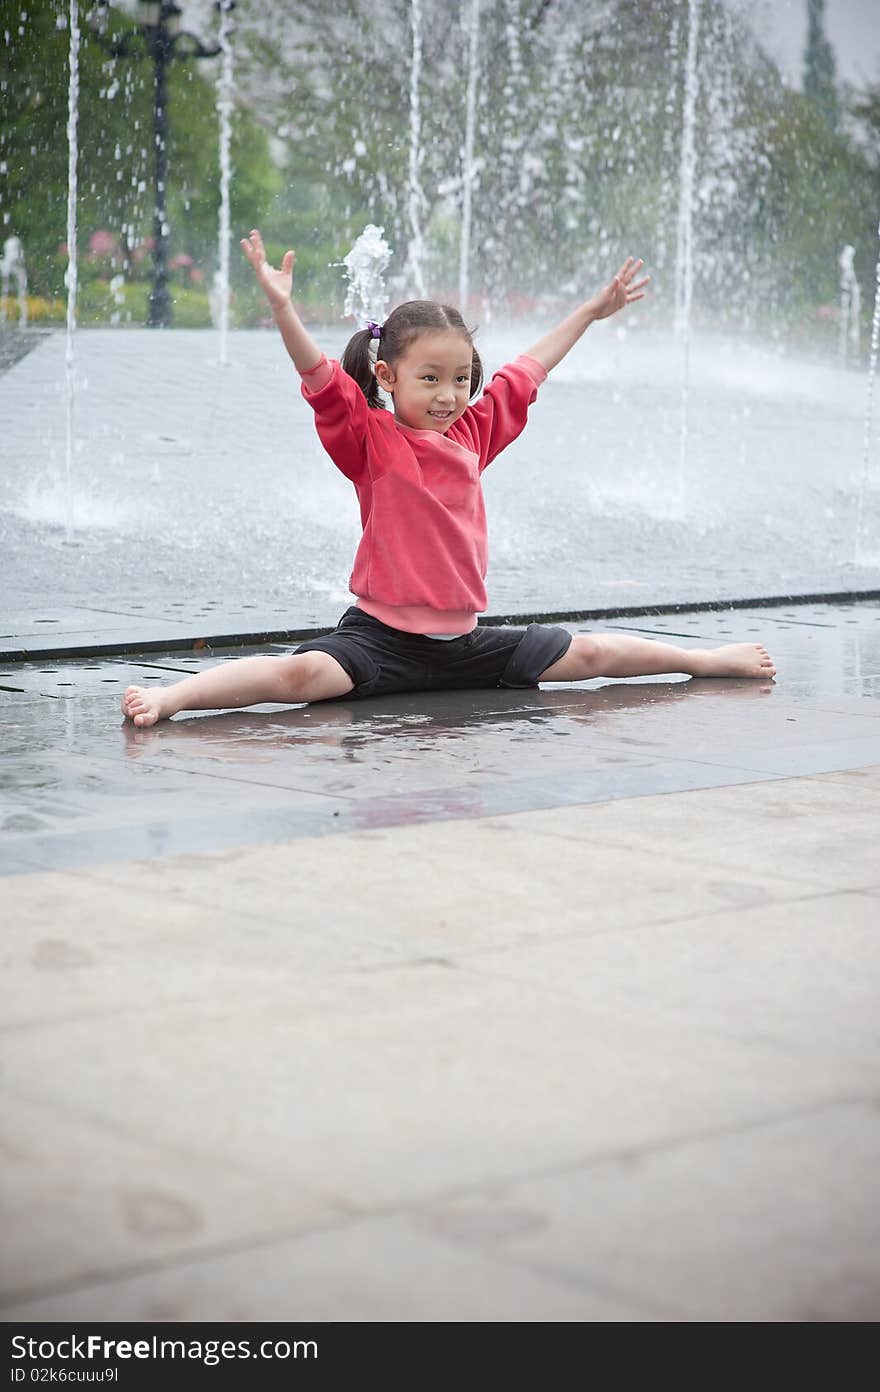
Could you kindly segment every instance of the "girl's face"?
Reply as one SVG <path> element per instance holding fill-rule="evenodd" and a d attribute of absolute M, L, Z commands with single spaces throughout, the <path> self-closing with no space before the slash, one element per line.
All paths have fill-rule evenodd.
<path fill-rule="evenodd" d="M 376 376 L 380 386 L 393 395 L 395 419 L 410 428 L 433 430 L 443 434 L 462 415 L 468 405 L 470 396 L 472 348 L 469 342 L 459 331 L 446 329 L 421 332 L 393 366 L 379 359 L 376 365 Z"/>

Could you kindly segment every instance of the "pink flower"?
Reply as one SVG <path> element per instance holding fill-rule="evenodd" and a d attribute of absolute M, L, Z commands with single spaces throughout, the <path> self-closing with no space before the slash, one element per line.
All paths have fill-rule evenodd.
<path fill-rule="evenodd" d="M 117 237 L 108 230 L 98 230 L 91 234 L 89 241 L 89 251 L 95 256 L 110 255 L 115 251 L 117 246 Z"/>
<path fill-rule="evenodd" d="M 190 268 L 193 264 L 193 258 L 185 253 L 177 253 L 170 261 L 168 266 L 172 269 Z"/>
<path fill-rule="evenodd" d="M 194 284 L 202 284 L 204 281 L 204 271 L 199 268 L 193 268 L 190 272 L 190 281 Z"/>

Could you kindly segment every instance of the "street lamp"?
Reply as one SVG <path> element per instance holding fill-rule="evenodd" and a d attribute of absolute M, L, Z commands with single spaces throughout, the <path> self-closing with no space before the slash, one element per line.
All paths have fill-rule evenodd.
<path fill-rule="evenodd" d="M 148 327 L 170 327 L 172 322 L 172 305 L 168 285 L 167 255 L 169 234 L 166 203 L 168 168 L 168 110 L 167 69 L 178 47 L 177 56 L 201 59 L 214 57 L 221 53 L 221 45 L 208 47 L 196 36 L 181 29 L 182 9 L 172 0 L 138 0 L 137 32 L 146 40 L 154 74 L 153 108 L 154 182 L 154 222 L 152 287 L 149 298 Z M 106 18 L 110 0 L 99 0 L 95 33 L 100 42 L 114 57 L 128 56 L 135 50 L 127 37 L 106 38 Z M 229 11 L 234 8 L 235 0 L 216 0 L 215 9 Z"/>

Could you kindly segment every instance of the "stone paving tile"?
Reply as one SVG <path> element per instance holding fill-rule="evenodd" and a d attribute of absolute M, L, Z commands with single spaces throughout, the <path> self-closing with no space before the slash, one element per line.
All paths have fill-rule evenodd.
<path fill-rule="evenodd" d="M 288 796 L 286 806 L 258 812 L 244 804 L 237 811 L 219 815 L 202 814 L 180 822 L 165 815 L 155 820 L 119 827 L 100 826 L 92 830 L 76 830 L 55 835 L 38 833 L 17 835 L 0 846 L 0 877 L 40 871 L 73 870 L 88 864 L 124 863 L 133 858 L 152 858 L 158 862 L 167 856 L 204 853 L 221 848 L 235 849 L 243 844 L 284 842 L 293 837 L 311 838 L 336 832 L 337 824 L 332 802 L 325 807 Z"/>
<path fill-rule="evenodd" d="M 512 1183 L 496 1183 L 413 1214 L 418 1229 L 489 1256 L 521 1262 L 549 1277 L 598 1282 L 621 1299 L 646 1302 L 672 1321 L 876 1322 L 880 1315 L 880 1200 L 877 1177 L 880 1164 L 880 1117 L 875 1103 L 855 1103 L 779 1118 L 750 1129 L 707 1135 L 650 1150 L 623 1150 L 603 1160 Z"/>
<path fill-rule="evenodd" d="M 167 1146 L 222 1152 L 228 1163 L 269 1173 L 294 1185 L 315 1186 L 357 1206 L 421 1202 L 440 1191 L 584 1161 L 617 1149 L 653 1146 L 695 1131 L 740 1126 L 803 1107 L 826 1106 L 852 1095 L 852 1060 L 780 1049 L 776 1041 L 729 1039 L 689 1020 L 646 1019 L 639 1007 L 600 1002 L 591 1009 L 547 986 L 434 962 L 418 962 L 403 966 L 303 978 L 280 970 L 275 985 L 213 1001 L 198 1000 L 44 1025 L 6 1034 L 5 1085 L 48 1108 L 59 1106 L 106 1122 L 134 1141 L 160 1134 Z"/>
<path fill-rule="evenodd" d="M 150 606 L 150 610 L 145 614 L 142 606 L 132 607 L 121 604 L 92 607 L 85 605 L 59 605 L 49 601 L 23 610 L 4 614 L 2 619 L 3 629 L 0 633 L 0 640 L 20 639 L 26 648 L 36 642 L 43 646 L 57 641 L 67 643 L 69 637 L 77 642 L 77 635 L 90 631 L 100 643 L 104 631 L 148 627 L 161 618 L 175 637 L 174 625 L 183 621 L 161 603 Z"/>
<path fill-rule="evenodd" d="M 9 816 L 26 809 L 41 818 L 47 829 L 61 827 L 70 830 L 115 826 L 129 822 L 143 823 L 152 816 L 169 820 L 208 815 L 233 807 L 241 795 L 240 782 L 208 763 L 193 769 L 136 761 L 97 759 L 61 748 L 42 754 L 11 756 L 4 761 L 3 811 Z M 334 795 L 322 794 L 316 782 L 311 789 L 275 787 L 269 780 L 249 779 L 248 800 L 254 811 L 288 807 L 295 801 L 290 794 L 295 792 L 299 801 L 322 805 Z"/>
<path fill-rule="evenodd" d="M 412 955 L 404 937 L 397 943 L 369 920 L 331 920 L 312 903 L 304 914 L 300 906 L 310 871 L 301 861 L 299 881 L 287 880 L 285 902 L 265 894 L 257 881 L 212 903 L 192 893 L 179 894 L 157 865 L 138 887 L 55 873 L 23 875 L 4 881 L 3 908 L 5 926 L 0 955 L 2 970 L 2 1032 L 93 1015 L 110 1016 L 130 1010 L 151 1010 L 161 1003 L 254 994 L 275 982 L 279 973 L 296 978 L 344 969 L 377 967 Z"/>
<path fill-rule="evenodd" d="M 814 789 L 833 788 L 838 785 L 844 788 L 848 788 L 855 798 L 863 795 L 869 799 L 873 796 L 880 796 L 880 766 L 859 768 L 844 768 L 817 775 L 809 779 L 811 796 Z"/>
<path fill-rule="evenodd" d="M 874 818 L 880 805 L 875 788 L 876 770 L 868 770 L 863 790 L 838 782 L 839 774 L 774 780 L 713 790 L 696 790 L 675 798 L 641 797 L 634 810 L 627 802 L 610 802 L 598 807 L 542 810 L 526 814 L 530 833 L 569 844 L 615 845 L 625 849 L 647 849 L 734 872 L 775 875 L 826 888 L 857 889 L 876 880 L 877 850 Z"/>
<path fill-rule="evenodd" d="M 62 1294 L 15 1304 L 6 1318 L 39 1321 L 102 1320 L 227 1322 L 272 1320 L 385 1322 L 436 1321 L 570 1321 L 623 1322 L 652 1320 L 652 1314 L 640 1302 L 606 1293 L 594 1282 L 556 1279 L 528 1266 L 454 1245 L 394 1216 L 366 1220 L 199 1261 L 174 1261 L 140 1276 L 123 1274 L 103 1285 L 83 1285 Z"/>
<path fill-rule="evenodd" d="M 179 1146 L 158 1127 L 154 1134 L 132 1138 L 87 1107 L 73 1114 L 61 1098 L 48 1109 L 30 1098 L 0 1089 L 6 1195 L 14 1201 L 4 1204 L 4 1253 L 0 1276 L 0 1309 L 15 1308 L 45 1290 L 86 1287 L 95 1280 L 113 1284 L 120 1269 L 159 1265 L 242 1244 L 271 1240 L 341 1218 L 347 1210 L 323 1192 L 296 1182 L 271 1184 L 256 1155 L 253 1167 L 242 1167 L 220 1149 L 212 1153 L 199 1146 Z M 101 1287 L 105 1308 L 94 1312 L 107 1318 L 107 1287 Z"/>
<path fill-rule="evenodd" d="M 76 884 L 83 903 L 88 904 L 88 885 L 95 884 L 98 894 L 116 892 L 140 904 L 153 891 L 219 912 L 258 912 L 284 926 L 295 921 L 305 931 L 320 933 L 323 923 L 342 935 L 365 935 L 390 951 L 458 959 L 466 953 L 569 934 L 597 935 L 707 913 L 733 912 L 822 892 L 823 887 L 779 874 L 730 873 L 667 853 L 582 842 L 575 853 L 550 837 L 533 834 L 528 814 L 476 822 L 454 821 L 355 833 L 340 838 L 310 839 L 198 857 L 190 856 L 85 869 L 61 879 Z M 19 896 L 25 913 L 33 894 L 25 878 Z M 34 879 L 37 892 L 51 876 Z M 638 822 L 638 806 L 632 806 L 632 821 Z"/>
<path fill-rule="evenodd" d="M 726 756 L 719 750 L 705 756 L 716 768 L 726 766 L 728 757 L 732 767 L 739 771 L 745 767 L 756 774 L 765 773 L 785 777 L 807 774 L 814 775 L 846 768 L 876 766 L 880 760 L 880 727 L 876 734 L 857 733 L 851 729 L 844 739 L 800 742 L 788 748 L 780 747 L 761 750 L 742 748 Z M 858 721 L 859 716 L 849 718 L 853 725 Z"/>
<path fill-rule="evenodd" d="M 690 1027 L 711 1034 L 838 1062 L 846 1069 L 854 1087 L 871 1088 L 880 1071 L 880 1017 L 877 1006 L 880 983 L 880 939 L 877 903 L 868 893 L 827 893 L 769 903 L 747 898 L 745 885 L 742 902 L 725 913 L 699 914 L 671 922 L 647 922 L 634 912 L 631 929 L 592 936 L 582 932 L 469 955 L 467 965 L 518 980 L 528 980 L 582 1004 L 590 1014 L 598 1008 L 637 1009 L 646 1022 L 687 1020 Z"/>

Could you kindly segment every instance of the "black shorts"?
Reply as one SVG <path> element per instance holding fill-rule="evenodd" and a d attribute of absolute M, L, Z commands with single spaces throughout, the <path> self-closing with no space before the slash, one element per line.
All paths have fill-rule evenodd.
<path fill-rule="evenodd" d="M 339 699 L 363 698 L 392 692 L 486 688 L 535 688 L 540 675 L 567 652 L 572 636 L 562 628 L 532 624 L 524 628 L 479 625 L 470 633 L 453 640 L 439 640 L 390 627 L 354 605 L 347 609 L 333 633 L 301 643 L 294 652 L 324 651 L 336 659 L 354 683 L 354 689 Z"/>

